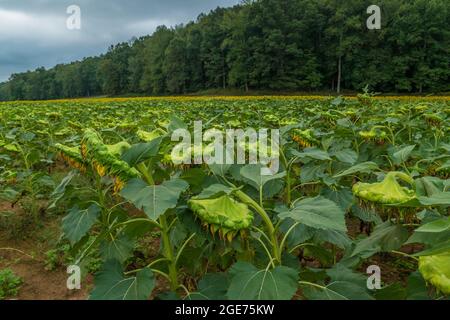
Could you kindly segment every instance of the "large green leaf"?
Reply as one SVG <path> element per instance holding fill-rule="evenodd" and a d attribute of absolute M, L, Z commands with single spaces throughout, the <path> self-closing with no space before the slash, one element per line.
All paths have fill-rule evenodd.
<path fill-rule="evenodd" d="M 364 258 L 367 258 L 378 252 L 388 252 L 399 249 L 405 242 L 408 238 L 409 234 L 407 229 L 400 225 L 393 225 L 389 222 L 385 222 L 384 224 L 378 225 L 370 236 L 366 238 L 361 240 L 357 243 L 355 248 L 351 256 L 356 256 L 358 255 Z"/>
<path fill-rule="evenodd" d="M 344 150 L 340 150 L 334 153 L 334 155 L 339 161 L 353 165 L 354 164 L 355 164 L 358 159 L 358 155 L 354 150 L 348 149 L 342 149 Z"/>
<path fill-rule="evenodd" d="M 50 196 L 51 202 L 48 207 L 48 209 L 52 209 L 55 208 L 58 201 L 62 199 L 66 191 L 66 189 L 70 184 L 74 177 L 75 177 L 79 174 L 76 170 L 72 170 L 66 177 L 64 177 L 60 184 L 56 187 Z"/>
<path fill-rule="evenodd" d="M 289 211 L 279 215 L 280 219 L 290 218 L 296 221 L 313 228 L 327 230 L 333 230 L 345 232 L 347 231 L 345 220 L 345 213 L 337 204 L 330 200 L 319 196 L 320 197 L 310 198 L 297 202 L 294 208 Z"/>
<path fill-rule="evenodd" d="M 406 244 L 415 243 L 422 243 L 431 246 L 439 245 L 448 239 L 450 239 L 450 230 L 446 230 L 441 232 L 419 232 L 416 230 L 411 236 L 406 243 Z"/>
<path fill-rule="evenodd" d="M 345 188 L 335 189 L 337 190 L 327 188 L 323 193 L 322 195 L 326 198 L 334 202 L 340 206 L 343 211 L 348 212 L 353 202 L 353 196 L 352 192 L 350 188 Z"/>
<path fill-rule="evenodd" d="M 78 242 L 89 231 L 96 221 L 99 216 L 101 212 L 101 208 L 95 204 L 92 204 L 91 206 L 83 210 L 76 206 L 72 208 L 67 216 L 63 219 L 62 224 L 62 228 L 64 232 L 66 238 L 70 241 L 72 245 Z"/>
<path fill-rule="evenodd" d="M 304 285 L 302 286 L 304 295 L 309 299 L 314 300 L 372 300 L 373 298 L 367 293 L 367 289 L 353 282 L 347 281 L 334 281 L 329 284 L 320 288 L 314 286 Z"/>
<path fill-rule="evenodd" d="M 319 287 L 306 284 L 302 285 L 305 296 L 309 299 L 322 300 L 371 300 L 373 299 L 367 291 L 367 276 L 357 273 L 339 263 L 332 268 L 325 271 L 330 278 L 330 284 Z"/>
<path fill-rule="evenodd" d="M 396 152 L 393 155 L 394 162 L 397 164 L 400 164 L 408 160 L 412 152 L 416 146 L 417 145 L 409 145 L 411 146 L 407 146 Z"/>
<path fill-rule="evenodd" d="M 436 255 L 445 254 L 450 252 L 450 239 L 447 239 L 447 240 L 436 244 L 427 249 L 413 255 L 418 256 L 429 256 Z"/>
<path fill-rule="evenodd" d="M 96 274 L 94 282 L 95 286 L 89 298 L 92 300 L 144 300 L 148 299 L 155 286 L 155 279 L 153 274 L 150 269 L 145 268 L 135 274 L 135 276 L 129 277 L 125 277 L 120 262 L 114 260 L 110 260 L 106 262 L 101 271 Z"/>
<path fill-rule="evenodd" d="M 214 184 L 205 189 L 195 198 L 200 199 L 207 199 L 215 197 L 219 197 L 226 194 L 230 194 L 233 190 L 229 187 L 221 184 Z"/>
<path fill-rule="evenodd" d="M 410 300 L 429 300 L 428 287 L 427 289 L 426 283 L 419 271 L 415 271 L 408 277 L 407 284 L 407 299 Z"/>
<path fill-rule="evenodd" d="M 277 174 L 271 175 L 262 175 L 261 172 L 262 165 L 245 165 L 240 171 L 241 176 L 246 179 L 248 183 L 258 190 L 270 181 L 283 178 L 286 176 L 286 172 L 282 172 Z"/>
<path fill-rule="evenodd" d="M 211 274 L 205 274 L 198 284 L 197 292 L 192 293 L 185 299 L 192 300 L 226 300 L 226 296 L 229 284 L 227 275 L 224 273 L 215 273 Z"/>
<path fill-rule="evenodd" d="M 319 243 L 323 242 L 327 242 L 333 244 L 342 249 L 344 249 L 352 245 L 352 241 L 348 236 L 346 232 L 339 231 L 333 230 L 329 230 L 315 229 L 314 237 L 313 238 L 315 242 Z"/>
<path fill-rule="evenodd" d="M 104 241 L 100 246 L 100 252 L 104 261 L 112 260 L 116 260 L 122 263 L 126 261 L 132 254 L 134 247 L 133 241 L 126 236 L 121 236 L 108 241 Z"/>
<path fill-rule="evenodd" d="M 316 163 L 308 163 L 302 167 L 302 169 L 300 173 L 300 179 L 301 183 L 306 183 L 316 181 L 324 177 L 325 175 L 325 171 L 328 167 L 326 163 L 322 163 L 319 165 L 314 164 Z"/>
<path fill-rule="evenodd" d="M 305 148 L 302 153 L 295 150 L 292 151 L 292 154 L 297 157 L 302 158 L 308 158 L 318 160 L 332 160 L 328 152 L 321 150 L 317 148 Z"/>
<path fill-rule="evenodd" d="M 350 168 L 345 170 L 334 176 L 334 178 L 337 178 L 345 176 L 352 175 L 356 173 L 361 173 L 359 172 L 367 173 L 379 169 L 378 165 L 376 163 L 372 162 L 364 162 L 351 167 Z"/>
<path fill-rule="evenodd" d="M 424 197 L 429 197 L 437 193 L 443 192 L 444 190 L 445 180 L 442 180 L 436 177 L 432 177 L 426 176 L 428 177 L 423 177 L 415 180 L 415 187 L 416 193 L 419 197 L 423 196 Z"/>
<path fill-rule="evenodd" d="M 229 299 L 236 300 L 291 300 L 297 290 L 298 275 L 296 270 L 283 266 L 279 266 L 274 269 L 258 269 L 250 263 L 242 262 L 237 262 L 230 270 L 231 281 L 227 295 Z"/>
<path fill-rule="evenodd" d="M 175 208 L 181 194 L 189 187 L 188 183 L 180 179 L 175 179 L 163 182 L 161 185 L 149 185 L 140 179 L 132 179 L 125 187 L 120 194 L 126 199 L 135 205 L 139 209 L 144 211 L 150 219 L 157 220 L 159 216 L 165 213 L 168 209 Z"/>
<path fill-rule="evenodd" d="M 128 163 L 132 167 L 157 155 L 159 150 L 160 145 L 163 137 L 159 137 L 148 143 L 142 143 L 134 145 L 129 149 L 121 156 L 122 160 Z"/>
<path fill-rule="evenodd" d="M 299 224 L 293 228 L 289 234 L 287 239 L 287 243 L 290 248 L 292 248 L 299 244 L 306 242 L 314 236 L 316 229 L 311 228 L 303 224 Z M 295 222 L 291 219 L 285 219 L 282 223 L 280 229 L 285 233 L 292 227 Z"/>
<path fill-rule="evenodd" d="M 436 233 L 444 232 L 445 231 L 450 229 L 450 217 L 433 221 L 422 226 L 416 229 L 415 232 Z"/>
<path fill-rule="evenodd" d="M 210 164 L 208 165 L 212 173 L 218 176 L 220 176 L 224 177 L 231 168 L 233 166 L 229 164 Z"/>
<path fill-rule="evenodd" d="M 419 197 L 419 201 L 422 205 L 429 206 L 450 206 L 450 192 L 439 192 L 441 193 L 436 193 L 432 195 L 429 197 Z"/>
<path fill-rule="evenodd" d="M 181 119 L 178 117 L 174 115 L 173 115 L 171 116 L 170 117 L 170 122 L 167 127 L 167 128 L 171 134 L 172 133 L 177 130 L 180 129 L 185 129 L 185 131 L 188 127 L 186 123 Z"/>

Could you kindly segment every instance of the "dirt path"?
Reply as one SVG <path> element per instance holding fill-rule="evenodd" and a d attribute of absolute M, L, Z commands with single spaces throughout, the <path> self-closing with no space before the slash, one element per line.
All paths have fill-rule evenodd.
<path fill-rule="evenodd" d="M 11 269 L 14 273 L 22 278 L 23 282 L 17 297 L 13 297 L 13 299 L 26 300 L 80 300 L 87 299 L 91 280 L 83 281 L 81 290 L 68 290 L 66 284 L 68 276 L 64 268 L 59 268 L 53 271 L 49 271 L 45 269 L 45 252 L 53 247 L 50 244 L 56 242 L 59 236 L 58 221 L 54 221 L 40 230 L 23 240 L 17 240 L 11 239 L 8 235 L 8 230 L 2 230 L 0 227 L 0 270 L 7 268 Z M 0 213 L 6 211 L 13 212 L 18 215 L 22 214 L 19 208 L 12 208 L 10 204 L 6 203 L 0 203 Z"/>
<path fill-rule="evenodd" d="M 17 252 L 11 251 L 0 250 L 0 269 L 8 268 L 23 279 L 23 283 L 19 291 L 19 295 L 13 299 L 26 300 L 82 300 L 88 298 L 88 292 L 87 288 L 71 291 L 66 288 L 67 275 L 64 270 L 46 271 L 44 263 L 23 255 Z M 0 242 L 0 247 L 4 244 Z"/>

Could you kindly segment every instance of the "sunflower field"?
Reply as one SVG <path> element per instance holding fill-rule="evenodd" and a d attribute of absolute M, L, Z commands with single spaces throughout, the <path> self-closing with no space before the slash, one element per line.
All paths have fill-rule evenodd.
<path fill-rule="evenodd" d="M 446 299 L 450 294 L 450 106 L 448 97 L 376 97 L 361 95 L 357 97 L 189 97 L 90 99 L 0 103 L 0 202 L 4 206 L 20 206 L 27 214 L 20 228 L 21 237 L 37 228 L 45 229 L 49 217 L 57 218 L 60 232 L 59 244 L 66 247 L 64 266 L 80 266 L 83 284 L 92 275 L 89 299 L 112 300 L 180 299 L 191 300 L 206 299 L 299 300 Z M 280 129 L 279 171 L 271 176 L 261 176 L 260 166 L 253 164 L 174 164 L 171 153 L 176 143 L 170 138 L 178 128 L 192 130 L 194 121 L 202 120 L 206 129 L 261 128 Z M 12 229 L 0 212 L 0 233 Z M 379 284 L 375 274 L 367 270 L 379 270 Z"/>

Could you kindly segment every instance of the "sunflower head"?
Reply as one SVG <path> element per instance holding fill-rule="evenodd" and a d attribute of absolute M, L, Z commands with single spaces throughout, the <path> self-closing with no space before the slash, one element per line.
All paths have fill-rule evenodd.
<path fill-rule="evenodd" d="M 445 254 L 428 256 L 423 256 L 419 257 L 419 270 L 423 277 L 427 282 L 432 284 L 436 289 L 446 295 L 450 295 L 450 252 Z"/>
<path fill-rule="evenodd" d="M 229 196 L 225 195 L 218 198 L 210 199 L 191 199 L 188 203 L 191 210 L 202 222 L 204 226 L 210 230 L 212 234 L 218 233 L 221 238 L 231 241 L 238 233 L 247 229 L 252 225 L 253 219 L 253 215 L 249 208 L 245 204 L 238 202 Z"/>
<path fill-rule="evenodd" d="M 139 130 L 137 131 L 137 135 L 142 141 L 149 142 L 167 133 L 161 129 L 158 128 L 150 132 L 145 131 L 143 130 Z"/>
<path fill-rule="evenodd" d="M 354 185 L 352 189 L 355 196 L 363 200 L 384 205 L 400 205 L 414 199 L 416 195 L 414 190 L 401 186 L 397 180 L 398 177 L 411 183 L 413 183 L 412 179 L 406 174 L 399 172 L 389 172 L 382 182 L 374 183 L 364 183 L 360 182 Z"/>
<path fill-rule="evenodd" d="M 316 146 L 320 143 L 319 142 L 314 136 L 313 130 L 309 129 L 304 130 L 298 129 L 294 129 L 291 134 L 292 139 L 301 147 L 303 148 L 307 148 L 311 147 Z"/>
<path fill-rule="evenodd" d="M 81 154 L 80 149 L 79 147 L 70 147 L 60 144 L 56 144 L 55 147 L 58 151 L 59 156 L 67 163 L 73 168 L 80 170 L 81 172 L 85 172 L 86 170 L 86 163 Z"/>
<path fill-rule="evenodd" d="M 434 127 L 440 127 L 444 120 L 442 117 L 435 113 L 430 113 L 428 114 L 424 114 L 423 116 L 428 125 Z"/>
<path fill-rule="evenodd" d="M 102 177 L 107 176 L 112 177 L 115 182 L 115 191 L 117 192 L 121 190 L 126 182 L 134 178 L 138 178 L 140 175 L 136 169 L 131 167 L 119 157 L 127 150 L 131 147 L 127 142 L 123 142 L 113 145 L 105 145 L 99 136 L 94 130 L 87 129 L 82 140 L 81 151 L 84 158 L 90 163 L 97 174 Z"/>
<path fill-rule="evenodd" d="M 369 131 L 360 131 L 358 134 L 362 139 L 368 142 L 374 142 L 379 144 L 383 144 L 387 141 L 388 136 L 386 132 L 382 130 L 374 128 L 373 128 Z"/>

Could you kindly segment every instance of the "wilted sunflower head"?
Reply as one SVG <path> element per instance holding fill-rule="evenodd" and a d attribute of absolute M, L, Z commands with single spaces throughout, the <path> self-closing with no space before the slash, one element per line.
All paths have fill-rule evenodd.
<path fill-rule="evenodd" d="M 139 130 L 137 131 L 137 135 L 142 141 L 149 142 L 167 133 L 161 129 L 158 128 L 150 132 L 145 131 L 143 130 Z"/>
<path fill-rule="evenodd" d="M 232 240 L 238 232 L 248 229 L 252 225 L 253 219 L 253 215 L 249 208 L 245 204 L 238 202 L 226 194 L 220 197 L 212 199 L 191 199 L 188 203 L 191 210 L 202 222 L 204 226 L 210 230 L 212 234 L 218 232 L 220 237 L 224 239 Z"/>
<path fill-rule="evenodd" d="M 427 282 L 432 284 L 439 291 L 446 295 L 450 295 L 450 253 L 444 253 L 446 254 L 427 256 L 423 256 L 419 257 L 419 270 L 423 277 Z"/>
<path fill-rule="evenodd" d="M 129 166 L 127 162 L 123 161 L 120 157 L 130 146 L 127 142 L 123 142 L 113 145 L 105 145 L 98 134 L 94 130 L 89 129 L 86 130 L 82 140 L 81 151 L 83 156 L 91 165 L 98 175 L 102 177 L 108 175 L 114 179 L 115 184 L 114 188 L 116 192 L 120 191 L 126 182 L 134 178 L 140 177 L 139 171 Z"/>
<path fill-rule="evenodd" d="M 293 129 L 291 135 L 292 139 L 299 144 L 300 147 L 307 148 L 319 145 L 319 142 L 314 136 L 313 130 L 309 129 L 304 130 L 298 129 Z"/>
<path fill-rule="evenodd" d="M 414 190 L 401 186 L 397 180 L 398 177 L 413 184 L 412 178 L 405 174 L 400 172 L 391 172 L 386 175 L 383 181 L 376 183 L 364 183 L 360 182 L 354 185 L 352 189 L 355 196 L 363 200 L 384 205 L 400 205 L 415 199 L 416 195 Z"/>
<path fill-rule="evenodd" d="M 271 124 L 278 124 L 280 120 L 278 117 L 272 114 L 268 114 L 264 116 L 264 121 Z"/>
<path fill-rule="evenodd" d="M 444 120 L 441 116 L 436 113 L 426 113 L 428 114 L 424 114 L 423 116 L 425 120 L 428 124 L 429 125 L 433 127 L 440 127 Z"/>
<path fill-rule="evenodd" d="M 86 170 L 86 163 L 81 154 L 80 149 L 79 147 L 69 147 L 58 143 L 54 146 L 58 151 L 60 157 L 65 161 L 73 168 L 80 170 L 81 172 L 85 172 Z"/>
<path fill-rule="evenodd" d="M 373 128 L 371 130 L 367 131 L 360 131 L 358 134 L 361 138 L 369 142 L 370 141 L 375 142 L 379 144 L 384 144 L 388 137 L 387 133 L 384 131 L 379 129 Z"/>
<path fill-rule="evenodd" d="M 417 112 L 421 113 L 429 109 L 429 106 L 425 105 L 419 105 L 415 107 L 414 106 L 414 110 Z"/>
<path fill-rule="evenodd" d="M 359 204 L 363 207 L 369 207 L 372 209 L 377 209 L 381 214 L 386 215 L 389 219 L 393 217 L 399 221 L 412 222 L 416 221 L 416 215 L 417 209 L 413 206 L 408 206 L 408 203 L 416 198 L 416 191 L 400 185 L 396 178 L 398 177 L 412 185 L 414 184 L 414 181 L 406 174 L 399 172 L 389 172 L 382 182 L 374 183 L 363 183 L 361 182 L 354 185 L 352 189 L 353 193 L 359 200 Z"/>

